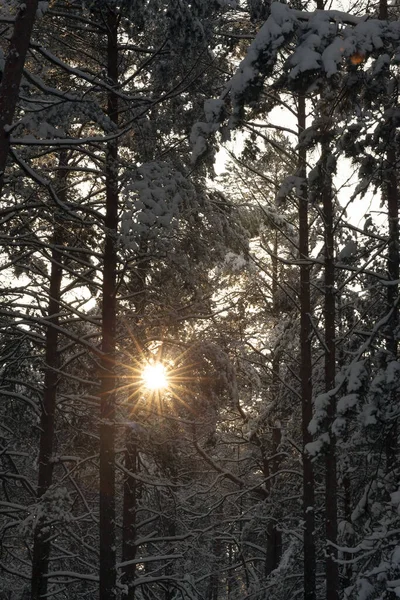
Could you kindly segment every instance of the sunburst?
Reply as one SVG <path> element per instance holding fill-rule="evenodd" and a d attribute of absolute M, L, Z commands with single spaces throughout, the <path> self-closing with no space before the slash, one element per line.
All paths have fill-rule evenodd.
<path fill-rule="evenodd" d="M 173 359 L 164 355 L 163 346 L 159 344 L 145 350 L 132 336 L 135 347 L 135 352 L 124 351 L 125 359 L 120 364 L 125 371 L 120 380 L 119 392 L 125 397 L 122 403 L 128 411 L 130 418 L 134 418 L 139 412 L 143 414 L 156 414 L 165 416 L 178 411 L 180 406 L 184 405 L 189 412 L 193 412 L 192 402 L 188 399 L 193 395 L 192 383 L 199 381 L 199 376 L 195 374 L 196 368 L 192 361 L 187 361 L 187 349 Z"/>
<path fill-rule="evenodd" d="M 142 376 L 142 381 L 145 388 L 149 390 L 155 391 L 159 390 L 160 391 L 165 390 L 169 386 L 168 374 L 167 370 L 164 364 L 160 362 L 147 364 L 143 369 Z"/>

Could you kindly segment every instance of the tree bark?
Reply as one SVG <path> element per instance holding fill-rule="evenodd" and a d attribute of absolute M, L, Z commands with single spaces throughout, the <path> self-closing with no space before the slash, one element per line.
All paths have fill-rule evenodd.
<path fill-rule="evenodd" d="M 49 489 L 52 483 L 53 466 L 52 459 L 54 445 L 55 419 L 58 379 L 59 358 L 58 345 L 58 332 L 61 290 L 63 268 L 62 263 L 63 226 L 56 214 L 51 245 L 51 263 L 48 314 L 48 324 L 45 340 L 45 356 L 46 366 L 44 376 L 44 389 L 41 416 L 41 431 L 40 436 L 38 486 L 37 495 L 39 501 Z M 49 540 L 50 534 L 46 526 L 46 518 L 44 517 L 36 523 L 34 534 L 31 591 L 32 600 L 38 600 L 47 593 L 47 574 L 51 545 Z M 60 182 L 58 193 L 60 199 L 64 204 L 67 194 L 66 181 L 67 177 L 66 160 L 65 152 L 61 152 L 59 163 L 59 178 Z"/>
<path fill-rule="evenodd" d="M 278 567 L 282 552 L 282 534 L 277 527 L 275 523 L 271 520 L 268 524 L 266 533 L 267 537 L 267 543 L 265 565 L 265 576 L 267 577 Z M 272 311 L 274 316 L 278 317 L 279 313 L 279 309 L 277 297 L 278 289 L 278 231 L 275 229 L 272 263 Z M 272 364 L 272 377 L 271 388 L 274 401 L 278 406 L 278 399 L 280 376 L 280 363 L 282 355 L 278 344 L 274 349 Z M 269 461 L 265 453 L 265 448 L 261 445 L 263 457 L 263 473 L 266 480 L 266 489 L 270 494 L 271 492 L 274 479 L 268 478 L 277 472 L 280 461 L 276 457 Z M 275 423 L 272 427 L 272 447 L 271 452 L 272 456 L 276 456 L 281 440 L 281 425 Z"/>
<path fill-rule="evenodd" d="M 311 321 L 310 276 L 310 265 L 308 253 L 309 234 L 308 215 L 308 195 L 306 175 L 306 149 L 301 145 L 298 154 L 298 175 L 303 179 L 298 211 L 299 221 L 299 252 L 302 263 L 300 267 L 300 358 L 302 405 L 303 474 L 303 506 L 304 528 L 303 544 L 304 562 L 304 600 L 316 600 L 316 555 L 314 533 L 315 526 L 314 503 L 314 485 L 313 468 L 310 455 L 305 450 L 306 445 L 312 441 L 312 437 L 308 430 L 308 426 L 312 418 L 312 390 Z M 298 95 L 298 125 L 299 137 L 305 129 L 306 123 L 306 104 L 304 95 Z"/>
<path fill-rule="evenodd" d="M 325 246 L 324 251 L 324 270 L 325 276 L 324 309 L 325 337 L 325 391 L 329 392 L 335 387 L 336 358 L 335 335 L 335 278 L 334 255 L 334 215 L 332 185 L 332 180 L 329 170 L 328 161 L 330 153 L 329 144 L 323 142 L 321 162 L 324 170 L 322 174 L 322 194 Z M 339 588 L 339 573 L 337 561 L 337 552 L 333 544 L 337 544 L 337 476 L 336 453 L 336 440 L 331 428 L 335 414 L 336 406 L 335 397 L 331 396 L 327 411 L 327 429 L 329 433 L 329 444 L 326 451 L 325 462 L 325 528 L 327 544 L 326 550 L 326 600 L 338 600 Z"/>
<path fill-rule="evenodd" d="M 38 0 L 26 0 L 21 6 L 15 18 L 14 30 L 10 42 L 0 86 L 0 196 L 1 198 L 4 181 L 4 174 L 10 146 L 9 133 L 9 128 L 12 124 L 18 100 L 21 80 L 26 57 L 29 47 L 34 23 L 38 6 Z"/>
<path fill-rule="evenodd" d="M 124 484 L 123 509 L 122 555 L 122 562 L 134 561 L 136 557 L 136 525 L 137 503 L 137 481 L 132 477 L 127 474 Z M 131 473 L 135 474 L 137 471 L 137 445 L 136 434 L 127 427 L 126 434 L 125 468 Z M 127 600 L 135 600 L 135 591 L 134 582 L 136 574 L 136 564 L 132 563 L 123 567 L 122 570 L 123 577 L 122 581 L 128 588 L 126 596 Z"/>
<path fill-rule="evenodd" d="M 127 474 L 124 482 L 123 501 L 122 558 L 122 562 L 134 561 L 137 553 L 136 538 L 136 525 L 138 501 L 138 482 Z M 142 239 L 138 253 L 139 263 L 136 268 L 131 274 L 131 283 L 134 293 L 135 321 L 139 331 L 138 336 L 135 340 L 135 348 L 132 352 L 137 352 L 137 343 L 141 339 L 140 322 L 143 318 L 146 306 L 146 277 L 149 265 L 148 260 L 143 258 L 147 255 L 148 247 L 148 239 Z M 126 448 L 125 457 L 125 466 L 130 473 L 135 474 L 138 470 L 138 443 L 137 434 L 128 426 L 125 433 Z M 128 586 L 127 600 L 135 600 L 135 590 L 136 564 L 130 564 L 122 568 L 123 583 Z M 133 409 L 131 414 L 136 415 L 136 406 Z"/>
<path fill-rule="evenodd" d="M 393 282 L 397 282 L 400 278 L 399 231 L 399 209 L 397 171 L 397 152 L 395 136 L 396 126 L 393 122 L 388 139 L 388 148 L 383 173 L 384 173 L 383 192 L 387 204 L 388 216 L 388 252 L 387 265 L 388 279 Z M 397 283 L 387 286 L 387 311 L 391 313 L 386 332 L 386 347 L 388 354 L 388 360 L 397 360 L 398 352 L 398 340 L 397 340 L 399 321 L 398 299 L 399 287 Z M 389 424 L 385 442 L 386 466 L 386 473 L 392 473 L 397 464 L 397 441 L 398 433 L 397 420 Z M 379 19 L 388 20 L 388 5 L 387 0 L 379 0 Z M 391 408 L 398 405 L 398 395 L 394 391 L 390 395 Z M 385 109 L 392 109 L 396 102 L 389 98 Z"/>
<path fill-rule="evenodd" d="M 396 169 L 397 165 L 397 155 L 393 133 L 390 140 L 391 146 L 388 151 L 387 156 L 387 172 L 386 191 L 388 215 L 388 230 L 389 235 L 387 268 L 389 281 L 393 282 L 398 281 L 400 277 L 400 273 L 399 264 L 400 260 L 399 253 L 399 225 L 398 202 L 398 190 Z M 386 343 L 389 360 L 397 360 L 398 352 L 398 343 L 397 339 L 399 323 L 398 298 L 399 288 L 397 284 L 387 286 L 387 309 L 391 314 L 388 325 L 388 331 Z M 391 473 L 396 468 L 397 458 L 397 443 L 398 431 L 397 422 L 395 419 L 389 426 L 386 438 L 386 469 L 387 473 Z M 398 405 L 399 396 L 397 392 L 392 392 L 390 397 L 392 408 Z"/>
<path fill-rule="evenodd" d="M 100 363 L 100 476 L 100 573 L 99 600 L 110 600 L 116 596 L 116 567 L 115 563 L 116 551 L 115 520 L 115 414 L 116 380 L 115 360 L 116 350 L 116 288 L 118 205 L 118 143 L 116 139 L 107 143 L 106 154 L 106 204 L 105 227 L 105 243 L 103 265 L 102 304 L 102 357 Z M 107 7 L 107 72 L 108 80 L 115 88 L 118 84 L 118 49 L 117 42 L 118 18 L 112 7 Z M 116 94 L 109 92 L 107 111 L 109 118 L 118 125 L 118 102 Z"/>
<path fill-rule="evenodd" d="M 268 523 L 267 530 L 267 544 L 265 564 L 265 575 L 268 576 L 278 567 L 282 553 L 282 534 L 277 527 L 273 520 Z M 272 455 L 275 456 L 277 454 L 281 440 L 281 429 L 280 424 L 276 424 L 272 429 Z M 264 465 L 263 473 L 266 478 L 278 472 L 279 465 L 279 461 L 276 457 L 266 463 L 269 465 Z M 276 378 L 279 374 L 279 352 L 276 352 L 273 363 L 273 388 L 275 393 L 277 386 Z M 266 483 L 266 487 L 270 492 L 272 487 L 271 480 Z"/>
<path fill-rule="evenodd" d="M 386 157 L 388 175 L 385 183 L 388 213 L 388 231 L 389 235 L 387 268 L 389 281 L 395 282 L 399 280 L 399 226 L 398 203 L 398 191 L 396 169 L 397 163 L 397 159 L 394 139 L 390 139 L 391 144 Z M 387 349 L 392 360 L 396 360 L 398 352 L 398 344 L 396 336 L 396 331 L 399 323 L 399 319 L 397 303 L 398 293 L 398 284 L 388 285 L 387 292 L 387 298 L 388 310 L 392 312 L 390 320 L 387 341 Z"/>
<path fill-rule="evenodd" d="M 328 159 L 330 154 L 328 140 L 323 140 L 321 161 L 323 169 L 322 178 L 322 195 L 324 230 L 324 269 L 325 281 L 324 304 L 325 346 L 325 391 L 329 392 L 335 387 L 336 357 L 335 332 L 335 277 L 334 254 L 334 216 L 332 186 L 332 178 L 329 170 Z M 331 428 L 336 410 L 336 400 L 332 395 L 327 410 L 327 428 L 329 435 L 329 442 L 325 458 L 325 529 L 327 546 L 325 566 L 326 572 L 326 600 L 338 600 L 339 588 L 339 571 L 337 561 L 337 552 L 333 544 L 337 544 L 337 477 L 336 440 Z M 324 0 L 317 0 L 316 7 L 320 10 L 324 9 Z"/>

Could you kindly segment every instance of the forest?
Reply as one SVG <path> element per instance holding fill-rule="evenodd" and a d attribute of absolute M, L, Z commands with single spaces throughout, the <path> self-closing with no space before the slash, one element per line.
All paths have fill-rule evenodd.
<path fill-rule="evenodd" d="M 400 7 L 392 0 L 121 0 L 0 0 L 0 600 L 394 600 L 400 597 L 400 339 L 399 126 Z"/>

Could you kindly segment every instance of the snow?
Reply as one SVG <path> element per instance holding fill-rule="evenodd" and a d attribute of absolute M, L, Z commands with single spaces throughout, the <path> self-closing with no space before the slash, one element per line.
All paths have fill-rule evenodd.
<path fill-rule="evenodd" d="M 392 564 L 396 565 L 396 566 L 400 565 L 400 547 L 399 545 L 393 550 L 391 560 Z"/>
<path fill-rule="evenodd" d="M 373 66 L 372 73 L 375 77 L 377 75 L 389 65 L 391 61 L 390 56 L 387 54 L 381 54 L 383 55 L 379 55 L 375 62 Z"/>
<path fill-rule="evenodd" d="M 170 164 L 166 162 L 151 162 L 145 163 L 138 167 L 137 173 L 128 178 L 123 188 L 122 193 L 125 203 L 125 209 L 121 218 L 120 240 L 122 246 L 126 249 L 138 249 L 141 236 L 145 234 L 149 238 L 156 238 L 161 227 L 167 231 L 177 226 L 179 215 L 183 207 L 187 205 L 195 193 L 193 186 L 182 173 L 178 171 Z"/>
<path fill-rule="evenodd" d="M 364 427 L 375 425 L 377 422 L 376 414 L 377 410 L 376 406 L 370 403 L 369 403 L 364 406 L 361 416 L 361 421 Z"/>
<path fill-rule="evenodd" d="M 347 420 L 342 417 L 336 417 L 332 424 L 332 432 L 333 432 L 335 436 L 340 437 L 344 432 L 346 428 Z"/>
<path fill-rule="evenodd" d="M 400 42 L 400 23 L 395 21 L 389 23 L 376 19 L 355 17 L 347 13 L 334 10 L 308 12 L 291 9 L 286 3 L 272 2 L 270 9 L 270 15 L 258 32 L 250 45 L 244 58 L 218 100 L 206 101 L 205 106 L 206 119 L 208 123 L 222 123 L 228 96 L 232 107 L 232 113 L 227 127 L 233 128 L 238 124 L 241 111 L 246 101 L 252 102 L 254 94 L 248 93 L 252 88 L 260 89 L 264 79 L 272 72 L 278 63 L 275 58 L 291 34 L 296 33 L 300 41 L 287 59 L 285 67 L 289 80 L 294 80 L 302 73 L 316 71 L 330 78 L 339 71 L 344 60 L 351 61 L 355 55 L 362 63 L 371 54 L 382 49 L 385 43 L 396 49 Z M 207 136 L 218 129 L 211 128 L 207 129 L 204 124 L 193 134 L 196 158 L 205 152 Z M 372 65 L 373 74 L 377 74 L 397 59 L 386 52 L 378 57 Z"/>
<path fill-rule="evenodd" d="M 278 204 L 289 195 L 294 188 L 297 197 L 302 197 L 302 188 L 304 184 L 304 178 L 292 175 L 285 178 L 282 183 L 278 191 L 276 200 Z"/>
<path fill-rule="evenodd" d="M 367 375 L 365 368 L 365 360 L 360 360 L 362 361 L 357 361 L 353 363 L 350 367 L 348 377 L 347 388 L 348 392 L 359 392 Z"/>
<path fill-rule="evenodd" d="M 353 537 L 355 532 L 351 523 L 345 520 L 340 520 L 338 523 L 338 534 L 340 538 L 345 540 Z"/>
<path fill-rule="evenodd" d="M 314 415 L 308 426 L 308 431 L 313 435 L 317 434 L 321 425 L 327 416 L 327 409 L 330 403 L 331 399 L 330 395 L 326 393 L 318 395 L 314 402 Z"/>
<path fill-rule="evenodd" d="M 326 445 L 329 444 L 330 439 L 328 433 L 324 433 L 316 440 L 305 445 L 305 450 L 310 456 L 314 458 L 318 456 Z"/>
<path fill-rule="evenodd" d="M 224 264 L 224 268 L 226 268 L 233 272 L 239 272 L 243 270 L 248 264 L 246 260 L 242 254 L 236 254 L 233 252 L 229 252 L 225 254 Z"/>
<path fill-rule="evenodd" d="M 266 49 L 269 47 L 272 51 L 271 56 L 268 62 L 272 62 L 277 50 L 281 46 L 284 41 L 286 36 L 294 29 L 292 24 L 295 20 L 288 5 L 279 3 L 272 3 L 270 16 L 261 28 L 250 46 L 246 56 L 240 64 L 238 70 L 232 78 L 229 84 L 229 90 L 235 104 L 236 100 L 240 100 L 250 84 L 254 83 L 260 73 L 257 64 L 262 58 L 266 59 Z"/>
<path fill-rule="evenodd" d="M 358 395 L 353 393 L 354 394 L 349 394 L 341 398 L 340 399 L 337 404 L 337 413 L 340 414 L 344 414 L 349 410 L 357 405 L 358 399 Z"/>
<path fill-rule="evenodd" d="M 293 67 L 290 72 L 290 77 L 294 79 L 301 73 L 310 70 L 319 69 L 321 61 L 321 54 L 314 49 L 319 46 L 321 42 L 321 38 L 317 34 L 312 34 L 306 38 L 302 45 L 299 46 L 289 60 L 289 64 Z"/>
<path fill-rule="evenodd" d="M 388 387 L 398 389 L 400 382 L 400 363 L 397 361 L 392 361 L 388 363 L 386 370 L 386 382 Z"/>
<path fill-rule="evenodd" d="M 198 122 L 193 125 L 192 130 L 190 136 L 190 142 L 192 146 L 192 163 L 196 163 L 196 162 L 207 150 L 207 139 L 211 133 L 218 131 L 218 123 Z M 208 109 L 208 117 L 211 117 L 210 109 Z"/>
<path fill-rule="evenodd" d="M 375 591 L 374 587 L 367 579 L 363 578 L 362 578 L 358 581 L 357 590 L 357 600 L 368 600 L 375 596 Z"/>
<path fill-rule="evenodd" d="M 398 507 L 400 504 L 400 489 L 397 490 L 397 491 L 390 494 L 391 502 L 392 505 L 396 507 Z"/>

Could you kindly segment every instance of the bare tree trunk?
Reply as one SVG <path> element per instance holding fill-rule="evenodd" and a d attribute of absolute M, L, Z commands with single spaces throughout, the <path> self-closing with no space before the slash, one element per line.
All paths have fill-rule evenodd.
<path fill-rule="evenodd" d="M 310 276 L 310 264 L 308 254 L 309 229 L 308 220 L 308 199 L 306 175 L 306 149 L 300 145 L 298 156 L 299 160 L 298 174 L 303 180 L 301 194 L 299 200 L 299 252 L 302 263 L 300 267 L 300 355 L 302 406 L 303 469 L 303 505 L 304 527 L 303 545 L 304 561 L 304 600 L 316 600 L 316 555 L 314 534 L 315 524 L 315 510 L 313 469 L 310 455 L 305 450 L 306 445 L 313 440 L 308 430 L 308 426 L 312 418 L 312 390 L 311 321 Z M 305 129 L 306 123 L 306 104 L 304 95 L 298 95 L 298 123 L 299 137 Z"/>
<path fill-rule="evenodd" d="M 136 573 L 136 564 L 133 562 L 136 557 L 136 526 L 137 504 L 137 483 L 135 477 L 130 477 L 127 473 L 124 485 L 123 508 L 122 556 L 122 563 L 128 562 L 132 563 L 122 567 L 123 579 L 123 583 L 129 587 L 126 596 L 127 600 L 134 600 L 135 596 L 135 589 L 134 584 Z M 136 434 L 127 427 L 126 437 L 125 467 L 131 474 L 136 474 L 137 470 L 137 445 Z"/>
<path fill-rule="evenodd" d="M 388 173 L 386 183 L 386 191 L 388 214 L 388 226 L 389 234 L 387 267 L 389 281 L 394 282 L 399 281 L 400 273 L 399 264 L 400 260 L 399 253 L 399 224 L 398 203 L 397 166 L 397 155 L 395 145 L 394 135 L 392 134 L 390 138 L 391 146 L 388 151 L 386 160 Z M 389 359 L 393 360 L 397 360 L 398 350 L 398 343 L 397 339 L 399 323 L 398 299 L 399 289 L 397 284 L 387 286 L 387 299 L 388 311 L 391 311 L 391 315 L 388 325 L 388 333 L 386 342 Z M 386 439 L 386 472 L 391 474 L 396 466 L 397 458 L 397 443 L 398 431 L 397 422 L 395 419 L 389 426 Z M 398 405 L 398 393 L 392 391 L 390 400 L 393 407 Z"/>
<path fill-rule="evenodd" d="M 278 284 L 278 232 L 276 229 L 274 233 L 274 238 L 273 255 L 271 259 L 272 267 L 272 308 L 274 316 L 278 316 L 279 307 L 277 302 Z M 275 388 L 273 392 L 275 395 Z M 274 387 L 274 380 L 273 385 Z M 278 367 L 279 370 L 279 364 Z"/>
<path fill-rule="evenodd" d="M 271 572 L 277 568 L 282 554 L 282 534 L 277 528 L 275 523 L 271 520 L 267 526 L 267 542 L 265 566 L 265 575 L 268 576 Z M 278 283 L 278 231 L 275 229 L 272 263 L 272 311 L 274 316 L 278 316 L 279 309 L 277 301 Z M 275 346 L 272 362 L 272 378 L 271 387 L 274 403 L 278 403 L 280 365 L 281 353 L 279 346 Z M 264 447 L 260 444 L 263 457 L 263 472 L 264 476 L 267 481 L 266 486 L 267 491 L 271 492 L 274 479 L 269 479 L 269 476 L 277 472 L 279 465 L 279 461 L 276 457 L 271 460 L 267 459 Z M 276 455 L 281 441 L 281 428 L 275 425 L 272 428 L 272 445 L 271 452 L 272 456 Z"/>
<path fill-rule="evenodd" d="M 116 385 L 115 357 L 116 353 L 116 282 L 117 252 L 116 247 L 118 219 L 118 143 L 116 139 L 107 143 L 106 156 L 106 196 L 105 239 L 102 294 L 102 352 L 100 382 L 100 394 L 101 402 L 100 415 L 101 419 L 100 428 L 100 579 L 99 594 L 100 600 L 111 600 L 116 595 L 116 568 L 115 564 L 116 550 L 115 519 L 115 407 Z M 112 7 L 107 7 L 107 73 L 109 82 L 116 87 L 118 83 L 118 49 L 117 42 L 118 18 Z M 118 124 L 118 99 L 111 91 L 108 95 L 108 115 L 114 123 Z"/>
<path fill-rule="evenodd" d="M 380 0 L 379 3 L 379 19 L 384 20 L 386 20 L 388 17 L 388 9 L 387 0 Z"/>
<path fill-rule="evenodd" d="M 325 392 L 330 392 L 335 386 L 336 357 L 335 338 L 335 278 L 334 255 L 334 210 L 333 205 L 332 182 L 328 162 L 330 153 L 328 142 L 322 142 L 322 155 L 321 160 L 323 168 L 322 197 L 325 245 L 324 254 L 325 289 L 324 298 L 325 344 Z M 337 561 L 337 552 L 333 544 L 337 544 L 337 476 L 336 453 L 336 440 L 331 428 L 336 408 L 335 396 L 331 396 L 327 411 L 327 427 L 329 434 L 329 442 L 325 458 L 325 527 L 327 544 L 326 551 L 326 600 L 338 600 L 339 586 L 339 573 Z"/>
<path fill-rule="evenodd" d="M 46 366 L 44 376 L 44 386 L 43 401 L 41 413 L 41 426 L 39 456 L 38 489 L 37 494 L 39 501 L 52 485 L 53 466 L 52 459 L 54 443 L 55 414 L 56 408 L 59 360 L 58 343 L 58 331 L 61 288 L 63 268 L 62 263 L 63 226 L 55 214 L 54 230 L 51 245 L 51 263 L 48 314 L 48 321 L 49 325 L 46 331 L 45 346 L 45 356 Z M 50 549 L 49 532 L 46 526 L 46 517 L 36 523 L 34 534 L 31 590 L 32 600 L 37 600 L 47 594 L 47 577 Z M 65 151 L 60 155 L 59 166 L 59 187 L 58 194 L 61 201 L 66 202 L 66 182 L 67 176 Z"/>
<path fill-rule="evenodd" d="M 212 568 L 212 572 L 210 576 L 210 579 L 206 597 L 207 600 L 218 600 L 219 595 L 220 579 L 219 567 L 223 549 L 222 547 L 221 540 L 217 538 L 213 540 L 212 546 L 212 550 L 214 558 L 214 562 Z"/>
<path fill-rule="evenodd" d="M 226 583 L 226 596 L 227 600 L 231 600 L 232 588 L 233 578 L 232 576 L 231 569 L 233 562 L 233 546 L 230 542 L 228 549 L 228 565 L 229 569 L 227 574 Z"/>
<path fill-rule="evenodd" d="M 216 527 L 212 543 L 211 550 L 213 558 L 207 590 L 205 596 L 206 600 L 218 600 L 220 594 L 220 590 L 224 588 L 220 571 L 222 558 L 224 549 L 219 534 L 218 527 Z M 223 522 L 224 516 L 223 506 L 222 504 L 215 514 L 216 519 L 216 523 Z"/>
<path fill-rule="evenodd" d="M 322 195 L 325 247 L 324 248 L 324 270 L 325 280 L 324 303 L 325 345 L 325 392 L 331 391 L 335 385 L 336 359 L 335 332 L 335 277 L 334 254 L 334 215 L 332 185 L 332 179 L 329 168 L 328 161 L 330 155 L 329 140 L 323 140 L 321 161 L 323 170 L 322 175 Z M 331 428 L 336 410 L 336 400 L 332 395 L 327 410 L 327 428 L 329 435 L 329 444 L 326 451 L 325 462 L 325 529 L 327 546 L 325 566 L 326 572 L 326 600 L 338 600 L 339 588 L 339 571 L 337 561 L 337 552 L 333 544 L 337 544 L 337 474 L 336 451 L 336 440 Z M 320 10 L 324 9 L 324 0 L 316 0 L 316 7 Z"/>
<path fill-rule="evenodd" d="M 4 180 L 4 173 L 10 146 L 9 133 L 9 128 L 12 124 L 16 107 L 18 100 L 21 80 L 26 57 L 29 47 L 32 32 L 38 6 L 38 0 L 26 0 L 20 6 L 19 10 L 15 18 L 14 30 L 10 42 L 0 86 L 0 197 L 1 197 Z"/>
<path fill-rule="evenodd" d="M 266 576 L 270 575 L 278 566 L 282 555 L 282 534 L 279 530 L 274 521 L 269 521 L 267 528 L 267 545 L 265 565 L 265 572 Z M 275 425 L 272 429 L 272 456 L 276 455 L 281 441 L 281 427 Z M 271 465 L 268 469 L 270 475 L 272 475 L 276 473 L 279 467 L 279 461 L 276 457 L 271 460 L 270 459 Z M 274 356 L 273 367 L 273 374 L 279 374 L 279 352 L 275 358 Z M 266 485 L 268 490 L 270 490 L 271 485 L 269 480 Z M 277 386 L 277 382 L 273 380 L 274 388 L 275 390 Z M 265 473 L 265 466 L 264 469 L 264 476 L 268 477 Z"/>
<path fill-rule="evenodd" d="M 397 154 L 395 136 L 396 125 L 392 123 L 388 141 L 388 148 L 385 162 L 383 192 L 387 204 L 388 216 L 388 256 L 387 263 L 388 279 L 393 282 L 397 282 L 400 278 L 399 231 L 399 208 L 397 172 Z M 387 309 L 391 314 L 387 327 L 386 340 L 386 346 L 390 360 L 397 360 L 398 350 L 398 343 L 397 339 L 399 322 L 398 297 L 400 287 L 396 284 L 387 286 Z M 386 473 L 392 472 L 396 465 L 397 443 L 398 431 L 397 422 L 393 421 L 389 427 L 386 438 Z M 387 0 L 379 0 L 379 18 L 383 20 L 388 19 L 388 5 Z M 390 398 L 392 406 L 398 405 L 398 394 L 392 393 Z M 396 102 L 388 97 L 387 109 L 391 109 Z"/>
<path fill-rule="evenodd" d="M 347 468 L 343 476 L 343 481 L 344 501 L 343 505 L 344 513 L 344 520 L 351 524 L 352 504 L 352 494 L 351 481 L 350 474 Z M 353 573 L 353 564 L 351 560 L 354 555 L 348 553 L 343 556 L 348 559 L 348 563 L 344 565 L 342 574 L 343 588 L 347 587 L 351 584 Z"/>
<path fill-rule="evenodd" d="M 128 586 L 127 600 L 135 600 L 135 590 L 136 564 L 131 561 L 135 561 L 137 551 L 136 540 L 136 525 L 138 501 L 138 487 L 136 479 L 126 474 L 123 493 L 123 518 L 122 541 L 122 563 L 131 562 L 131 563 L 122 568 L 123 578 L 123 583 Z M 146 277 L 149 265 L 145 258 L 148 250 L 148 240 L 142 238 L 138 253 L 139 263 L 131 274 L 132 280 L 132 287 L 134 291 L 135 321 L 138 327 L 143 318 L 146 305 Z M 127 470 L 134 475 L 138 472 L 139 459 L 137 434 L 128 426 L 125 433 L 126 446 L 125 459 L 125 465 Z M 135 339 L 135 351 L 137 351 L 137 339 Z M 137 335 L 140 340 L 141 332 Z M 136 414 L 134 409 L 131 414 Z"/>
<path fill-rule="evenodd" d="M 399 280 L 399 226 L 398 203 L 398 191 L 396 171 L 397 159 L 394 139 L 390 139 L 392 145 L 387 154 L 387 166 L 388 172 L 386 184 L 386 190 L 388 213 L 388 226 L 389 234 L 387 267 L 389 280 L 395 282 Z M 392 311 L 388 330 L 387 347 L 391 359 L 396 360 L 398 351 L 398 344 L 396 336 L 396 332 L 399 322 L 399 317 L 397 303 L 399 289 L 397 284 L 387 286 L 387 297 L 388 309 Z"/>

